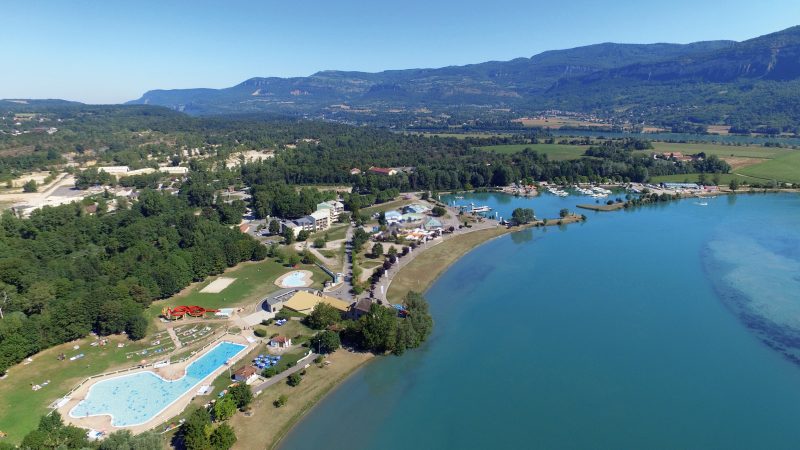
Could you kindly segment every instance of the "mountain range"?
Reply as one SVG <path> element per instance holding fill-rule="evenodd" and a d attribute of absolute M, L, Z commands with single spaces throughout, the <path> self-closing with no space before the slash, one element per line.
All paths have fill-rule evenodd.
<path fill-rule="evenodd" d="M 741 42 L 720 40 L 683 44 L 627 44 L 605 43 L 564 50 L 547 51 L 529 58 L 429 69 L 392 70 L 374 73 L 327 70 L 305 77 L 283 78 L 252 78 L 230 88 L 154 90 L 129 103 L 159 105 L 197 115 L 266 112 L 312 116 L 332 116 L 373 118 L 412 117 L 428 114 L 458 114 L 462 111 L 481 112 L 509 118 L 554 109 L 597 115 L 616 120 L 669 124 L 694 123 L 698 124 L 725 123 L 743 128 L 768 126 L 787 129 L 800 121 L 800 31 L 799 26 Z"/>

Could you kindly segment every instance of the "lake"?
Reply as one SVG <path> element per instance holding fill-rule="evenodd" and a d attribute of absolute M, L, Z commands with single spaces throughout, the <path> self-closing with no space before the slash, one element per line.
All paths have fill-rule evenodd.
<path fill-rule="evenodd" d="M 724 196 L 708 200 L 705 207 L 696 198 L 613 213 L 586 212 L 588 222 L 562 228 L 532 229 L 504 236 L 475 249 L 450 268 L 426 293 L 436 325 L 433 336 L 422 348 L 399 357 L 383 357 L 357 372 L 309 413 L 284 441 L 283 449 L 534 448 L 796 448 L 800 437 L 800 366 L 796 363 L 800 337 L 800 200 L 797 194 Z M 548 196 L 530 199 L 481 194 L 460 201 L 488 204 L 507 218 L 514 207 L 532 207 L 540 217 L 553 217 L 560 209 L 586 200 Z"/>

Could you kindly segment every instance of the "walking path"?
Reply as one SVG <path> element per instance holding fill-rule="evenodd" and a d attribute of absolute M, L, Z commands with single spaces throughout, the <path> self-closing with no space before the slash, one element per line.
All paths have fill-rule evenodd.
<path fill-rule="evenodd" d="M 411 250 L 407 255 L 400 257 L 397 261 L 384 275 L 376 286 L 374 297 L 382 301 L 388 301 L 386 296 L 394 276 L 407 265 L 426 250 L 446 241 L 465 234 L 477 231 L 499 227 L 499 223 L 491 219 L 485 219 L 481 222 L 477 222 L 473 223 L 471 228 L 465 228 L 457 229 L 452 233 L 443 235 L 431 241 L 427 241 L 415 249 Z"/>
<path fill-rule="evenodd" d="M 253 394 L 258 395 L 264 390 L 273 385 L 287 378 L 288 376 L 305 368 L 305 364 L 309 364 L 305 361 L 312 361 L 320 355 L 313 352 L 301 360 L 294 366 L 270 378 L 266 381 L 252 388 Z"/>
<path fill-rule="evenodd" d="M 175 346 L 176 350 L 182 348 L 182 344 L 179 339 L 172 326 L 168 326 L 167 329 L 168 334 Z"/>

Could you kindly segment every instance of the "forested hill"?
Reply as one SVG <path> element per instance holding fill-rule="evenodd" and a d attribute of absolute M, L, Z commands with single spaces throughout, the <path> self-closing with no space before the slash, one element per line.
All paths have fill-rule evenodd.
<path fill-rule="evenodd" d="M 636 63 L 644 64 L 731 48 L 733 41 L 712 41 L 684 45 L 676 44 L 622 44 L 606 43 L 564 50 L 547 51 L 529 58 L 520 58 L 503 62 L 494 61 L 477 64 L 430 69 L 393 70 L 375 73 L 336 71 L 322 71 L 307 77 L 285 78 L 253 78 L 233 87 L 224 89 L 199 89 L 155 90 L 130 103 L 166 106 L 194 114 L 212 114 L 235 111 L 315 111 L 341 102 L 377 107 L 389 105 L 415 107 L 432 105 L 453 106 L 468 103 L 505 104 L 523 104 L 534 96 L 541 95 L 560 79 L 575 77 Z"/>
<path fill-rule="evenodd" d="M 800 26 L 741 42 L 713 41 L 688 44 L 622 44 L 606 43 L 565 50 L 548 51 L 529 58 L 432 69 L 391 70 L 377 73 L 325 71 L 307 77 L 287 78 L 253 78 L 231 88 L 215 89 L 155 90 L 132 102 L 160 105 L 198 115 L 266 111 L 327 117 L 338 116 L 353 120 L 393 122 L 398 125 L 427 113 L 459 114 L 468 109 L 476 119 L 490 116 L 517 117 L 551 109 L 596 114 L 602 117 L 634 123 L 649 122 L 663 125 L 716 123 L 733 125 L 744 130 L 762 127 L 793 131 L 800 116 Z"/>

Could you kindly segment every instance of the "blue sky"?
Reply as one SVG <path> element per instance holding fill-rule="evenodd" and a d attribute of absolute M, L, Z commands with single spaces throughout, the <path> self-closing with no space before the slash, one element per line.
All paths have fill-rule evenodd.
<path fill-rule="evenodd" d="M 750 0 L 591 1 L 579 0 L 556 2 L 551 0 L 367 1 L 342 0 L 268 1 L 139 0 L 135 1 L 28 0 L 4 3 L 0 10 L 0 28 L 3 39 L 0 73 L 0 98 L 60 98 L 95 103 L 115 103 L 137 98 L 145 91 L 158 88 L 227 87 L 254 76 L 304 76 L 323 69 L 375 71 L 419 67 L 436 67 L 531 56 L 542 51 L 610 41 L 632 43 L 671 42 L 685 43 L 699 40 L 726 39 L 742 40 L 800 24 L 800 3 L 796 0 L 769 0 L 769 6 Z"/>

